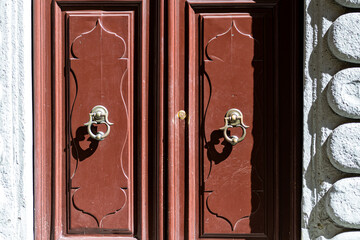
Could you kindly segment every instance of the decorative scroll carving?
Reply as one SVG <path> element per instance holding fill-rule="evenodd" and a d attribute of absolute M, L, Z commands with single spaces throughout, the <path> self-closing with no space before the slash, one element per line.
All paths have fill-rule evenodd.
<path fill-rule="evenodd" d="M 129 71 L 130 62 L 128 57 L 129 53 L 127 46 L 130 37 L 129 32 L 129 14 L 108 15 L 104 14 L 100 16 L 95 14 L 83 15 L 69 15 L 69 39 L 70 43 L 69 56 L 69 88 L 70 106 L 69 121 L 71 150 L 69 155 L 70 159 L 69 178 L 69 223 L 70 231 L 87 231 L 83 229 L 102 229 L 127 232 L 131 231 L 132 192 L 131 183 L 132 149 L 131 140 L 131 115 L 129 107 L 132 101 L 131 86 Z M 84 125 L 92 107 L 99 104 L 106 106 L 114 123 L 111 134 L 103 141 L 99 142 L 89 137 Z M 101 125 L 93 126 L 94 133 Z"/>
<path fill-rule="evenodd" d="M 104 27 L 99 18 L 96 22 L 94 27 L 89 31 L 83 33 L 74 39 L 71 45 L 71 51 L 73 58 L 79 59 L 80 58 L 93 59 L 97 59 L 100 57 L 117 57 L 120 59 L 123 57 L 126 51 L 126 45 L 124 39 L 115 33 L 108 30 Z"/>
<path fill-rule="evenodd" d="M 254 160 L 256 148 L 253 137 L 262 138 L 258 135 L 254 136 L 255 97 L 254 82 L 259 80 L 257 74 L 262 73 L 262 53 L 256 52 L 259 47 L 257 41 L 252 34 L 252 17 L 248 14 L 239 14 L 234 16 L 203 16 L 203 63 L 204 67 L 203 78 L 203 97 L 204 101 L 202 127 L 204 136 L 205 150 L 203 165 L 203 189 L 200 193 L 202 197 L 203 214 L 202 219 L 203 224 L 202 229 L 205 234 L 232 233 L 249 233 L 253 231 L 250 218 L 258 212 L 259 208 L 263 208 L 263 188 L 262 174 L 258 174 Z M 244 113 L 247 125 L 250 125 L 248 138 L 234 147 L 224 140 L 222 131 L 218 130 L 223 123 L 223 115 L 230 108 L 238 108 Z"/>

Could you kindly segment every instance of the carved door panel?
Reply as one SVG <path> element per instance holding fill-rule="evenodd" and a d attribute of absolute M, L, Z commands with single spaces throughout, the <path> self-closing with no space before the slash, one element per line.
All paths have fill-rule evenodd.
<path fill-rule="evenodd" d="M 133 16 L 132 12 L 93 13 L 70 13 L 66 16 L 69 32 L 68 37 L 67 64 L 69 104 L 68 109 L 68 124 L 70 139 L 68 179 L 69 185 L 68 194 L 69 210 L 69 232 L 76 232 L 93 231 L 97 229 L 113 229 L 119 231 L 132 232 L 132 217 L 134 184 L 133 169 L 133 151 L 134 131 L 133 127 L 134 103 L 133 38 L 131 29 Z M 104 123 L 85 126 L 83 121 L 87 118 L 94 119 L 89 113 L 97 105 L 104 106 L 108 112 L 108 120 L 115 124 Z M 108 136 L 104 137 L 107 130 L 111 130 Z M 100 142 L 96 135 L 104 139 Z M 94 133 L 95 139 L 89 135 Z"/>
<path fill-rule="evenodd" d="M 200 47 L 201 56 L 198 56 L 201 66 L 197 97 L 189 99 L 194 103 L 188 105 L 192 112 L 196 114 L 198 122 L 194 122 L 199 128 L 197 143 L 193 141 L 188 144 L 199 144 L 199 156 L 192 155 L 197 158 L 199 174 L 199 207 L 201 213 L 199 217 L 203 236 L 213 236 L 217 234 L 226 234 L 235 235 L 255 233 L 264 234 L 269 220 L 273 215 L 273 191 L 269 190 L 274 184 L 273 180 L 274 152 L 273 129 L 275 129 L 272 113 L 274 112 L 275 101 L 271 89 L 274 84 L 274 80 L 270 73 L 272 62 L 265 58 L 271 56 L 271 48 L 266 48 L 265 44 L 269 44 L 270 39 L 266 39 L 271 32 L 271 21 L 266 21 L 266 12 L 226 14 L 222 16 L 215 14 L 201 14 L 199 18 L 202 33 Z M 247 127 L 237 127 L 220 130 L 224 123 L 224 117 L 227 111 L 234 108 L 241 111 L 244 123 Z M 224 134 L 237 137 L 246 136 L 243 140 L 235 145 L 231 142 L 227 141 Z M 200 102 L 198 109 L 192 108 L 196 100 Z M 266 31 L 255 31 L 261 29 L 266 29 Z"/>

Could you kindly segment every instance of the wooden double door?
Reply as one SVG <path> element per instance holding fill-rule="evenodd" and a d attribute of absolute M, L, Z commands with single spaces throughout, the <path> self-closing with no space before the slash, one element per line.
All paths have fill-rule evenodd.
<path fill-rule="evenodd" d="M 299 4 L 294 0 L 229 1 L 177 0 L 166 1 L 158 0 L 111 0 L 107 1 L 83 0 L 35 0 L 34 5 L 35 146 L 35 239 L 277 239 L 299 239 L 299 174 L 301 138 L 301 98 L 300 51 Z"/>

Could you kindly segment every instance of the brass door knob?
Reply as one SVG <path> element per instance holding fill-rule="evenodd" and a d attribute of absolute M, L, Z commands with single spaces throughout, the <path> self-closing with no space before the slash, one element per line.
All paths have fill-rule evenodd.
<path fill-rule="evenodd" d="M 180 110 L 177 114 L 177 115 L 180 120 L 184 120 L 185 119 L 187 115 L 185 111 L 184 110 Z"/>

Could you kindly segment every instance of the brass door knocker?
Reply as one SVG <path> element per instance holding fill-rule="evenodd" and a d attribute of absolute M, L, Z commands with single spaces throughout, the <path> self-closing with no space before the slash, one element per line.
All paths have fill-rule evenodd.
<path fill-rule="evenodd" d="M 110 131 L 110 126 L 114 124 L 108 121 L 108 111 L 105 107 L 101 105 L 98 105 L 93 108 L 89 114 L 90 118 L 89 122 L 88 122 L 83 125 L 87 126 L 88 134 L 89 132 L 90 137 L 99 141 L 103 140 L 109 135 Z M 91 128 L 92 124 L 104 124 L 108 127 L 105 133 L 101 131 L 97 132 L 96 134 L 92 133 Z"/>
<path fill-rule="evenodd" d="M 235 145 L 245 139 L 246 133 L 246 129 L 250 126 L 246 126 L 243 121 L 243 115 L 241 111 L 237 109 L 233 108 L 233 109 L 228 110 L 224 118 L 225 124 L 225 126 L 220 128 L 220 130 L 223 130 L 225 140 L 232 144 L 233 145 Z M 227 133 L 228 128 L 232 128 L 235 127 L 241 127 L 243 131 L 243 133 L 241 137 L 240 138 L 236 136 L 228 136 Z"/>

